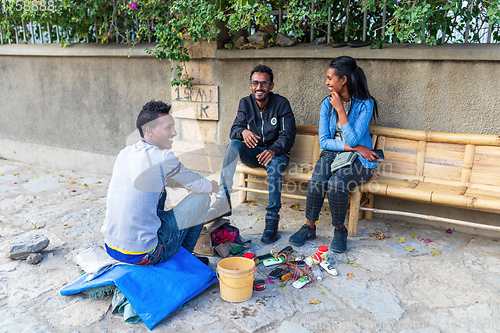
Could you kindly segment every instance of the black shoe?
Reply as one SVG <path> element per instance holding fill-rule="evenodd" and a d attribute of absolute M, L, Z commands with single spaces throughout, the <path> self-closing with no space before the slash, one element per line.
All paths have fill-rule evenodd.
<path fill-rule="evenodd" d="M 276 242 L 280 237 L 278 234 L 278 228 L 279 220 L 274 220 L 266 219 L 265 223 L 265 227 L 261 240 L 263 243 L 270 244 Z"/>
<path fill-rule="evenodd" d="M 316 227 L 315 225 L 313 230 L 308 224 L 304 224 L 299 231 L 298 231 L 292 235 L 289 239 L 289 243 L 290 243 L 297 246 L 302 246 L 305 242 L 307 240 L 316 238 Z"/>
<path fill-rule="evenodd" d="M 206 222 L 210 222 L 218 220 L 224 217 L 231 216 L 232 212 L 232 208 L 229 194 L 226 190 L 225 198 L 221 197 L 216 197 L 216 200 L 208 210 Z"/>
<path fill-rule="evenodd" d="M 334 235 L 330 248 L 333 252 L 342 253 L 346 251 L 346 245 L 348 233 L 347 229 L 343 225 L 339 230 L 335 229 L 334 231 Z"/>

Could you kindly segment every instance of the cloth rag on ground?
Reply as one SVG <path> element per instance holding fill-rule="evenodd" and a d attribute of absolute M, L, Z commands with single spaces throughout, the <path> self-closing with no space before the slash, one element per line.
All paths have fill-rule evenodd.
<path fill-rule="evenodd" d="M 119 314 L 124 316 L 123 320 L 128 323 L 138 323 L 142 321 L 133 308 L 130 303 L 120 291 L 117 287 L 116 287 L 112 301 L 112 314 Z"/>
<path fill-rule="evenodd" d="M 99 276 L 108 270 L 117 265 L 131 265 L 125 262 L 121 262 L 109 256 L 105 249 L 101 246 L 92 246 L 92 247 L 83 251 L 74 257 L 73 261 L 80 266 L 82 270 L 89 274 L 88 275 L 85 281 L 89 281 Z"/>
<path fill-rule="evenodd" d="M 150 330 L 164 318 L 180 306 L 200 293 L 211 285 L 217 279 L 215 272 L 186 250 L 181 247 L 179 251 L 167 261 L 152 266 L 122 265 L 115 266 L 98 277 L 86 282 L 88 274 L 84 275 L 72 283 L 62 288 L 60 292 L 63 296 L 75 294 L 87 289 L 105 285 L 115 285 L 123 294 L 141 319 Z"/>
<path fill-rule="evenodd" d="M 239 229 L 237 227 L 233 226 L 227 223 L 212 232 L 211 236 L 213 244 L 219 244 L 224 243 L 228 241 L 240 244 L 241 245 L 245 245 L 240 235 Z"/>

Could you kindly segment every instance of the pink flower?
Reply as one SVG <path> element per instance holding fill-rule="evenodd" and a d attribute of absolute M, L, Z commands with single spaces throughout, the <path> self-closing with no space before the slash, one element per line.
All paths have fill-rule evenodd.
<path fill-rule="evenodd" d="M 452 229 L 450 227 L 447 231 L 446 229 L 446 233 L 451 234 L 453 233 Z"/>
<path fill-rule="evenodd" d="M 272 284 L 274 282 L 273 278 L 269 277 L 267 278 L 266 279 L 266 283 L 268 284 Z"/>
<path fill-rule="evenodd" d="M 401 1 L 402 0 L 398 0 L 397 3 L 397 5 L 399 5 Z"/>
<path fill-rule="evenodd" d="M 429 243 L 432 241 L 428 238 L 424 240 L 425 243 Z"/>
<path fill-rule="evenodd" d="M 133 10 L 137 8 L 137 3 L 135 2 L 131 2 L 129 5 L 131 10 Z"/>
<path fill-rule="evenodd" d="M 76 190 L 72 190 L 71 192 L 76 192 Z"/>

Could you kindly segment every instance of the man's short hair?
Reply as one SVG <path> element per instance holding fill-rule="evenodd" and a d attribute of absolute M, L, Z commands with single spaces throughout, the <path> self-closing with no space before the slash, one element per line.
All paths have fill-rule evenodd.
<path fill-rule="evenodd" d="M 152 100 L 145 104 L 139 114 L 136 122 L 136 126 L 142 138 L 144 138 L 143 127 L 147 124 L 159 118 L 163 114 L 169 114 L 171 106 L 161 101 Z"/>
<path fill-rule="evenodd" d="M 273 72 L 271 68 L 265 65 L 260 64 L 254 68 L 250 74 L 250 82 L 252 79 L 253 74 L 257 72 L 260 73 L 266 73 L 268 74 L 270 78 L 270 82 L 273 83 Z"/>

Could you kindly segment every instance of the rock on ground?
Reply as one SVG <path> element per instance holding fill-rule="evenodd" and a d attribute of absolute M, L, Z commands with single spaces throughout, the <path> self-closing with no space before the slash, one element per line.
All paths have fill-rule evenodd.
<path fill-rule="evenodd" d="M 320 37 L 322 38 L 318 38 L 313 41 L 314 46 L 315 45 L 319 45 L 326 44 L 327 40 L 326 41 L 326 37 Z"/>
<path fill-rule="evenodd" d="M 49 239 L 44 236 L 37 234 L 18 240 L 10 244 L 7 251 L 6 256 L 12 259 L 25 259 L 32 253 L 36 253 L 41 251 L 46 248 L 49 244 Z"/>
<path fill-rule="evenodd" d="M 283 47 L 293 46 L 296 43 L 294 39 L 293 38 L 280 33 L 278 33 L 276 37 L 276 42 L 275 40 L 276 45 Z"/>
<path fill-rule="evenodd" d="M 259 29 L 261 31 L 270 34 L 275 34 L 273 33 L 277 30 L 276 29 L 275 25 L 271 23 L 272 24 L 270 24 L 266 26 L 260 26 Z"/>
<path fill-rule="evenodd" d="M 30 253 L 26 259 L 26 262 L 29 264 L 35 265 L 41 262 L 43 257 L 41 253 Z"/>
<path fill-rule="evenodd" d="M 234 47 L 236 48 L 240 48 L 244 46 L 244 45 L 248 43 L 247 38 L 244 36 L 240 36 L 234 43 Z"/>
<path fill-rule="evenodd" d="M 259 31 L 253 35 L 249 37 L 248 36 L 248 40 L 251 44 L 256 45 L 267 45 L 269 40 L 271 37 L 271 35 L 265 32 Z"/>

